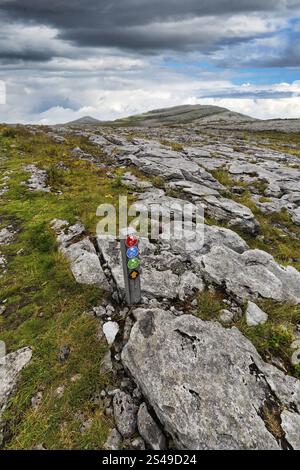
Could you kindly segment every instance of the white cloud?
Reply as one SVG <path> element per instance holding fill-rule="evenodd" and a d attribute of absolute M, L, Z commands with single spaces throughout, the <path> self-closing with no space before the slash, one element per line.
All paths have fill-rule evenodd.
<path fill-rule="evenodd" d="M 177 21 L 170 21 L 151 23 L 147 25 L 139 26 L 131 28 L 136 34 L 143 33 L 159 37 L 163 45 L 164 41 L 172 39 L 180 46 L 181 41 L 183 45 L 188 42 L 200 45 L 205 45 L 209 48 L 218 42 L 228 38 L 231 43 L 236 39 L 250 38 L 272 33 L 288 26 L 288 22 L 286 18 L 276 18 L 264 17 L 253 14 L 248 15 L 218 16 L 209 16 L 186 19 L 181 19 Z"/>
<path fill-rule="evenodd" d="M 201 100 L 201 104 L 213 105 L 225 107 L 237 112 L 261 119 L 288 118 L 300 118 L 300 96 L 295 96 L 297 97 L 274 99 L 256 99 L 252 98 L 246 99 L 243 98 L 239 99 L 238 98 L 232 99 L 233 98 L 218 99 L 208 98 Z"/>
<path fill-rule="evenodd" d="M 49 107 L 46 111 L 30 116 L 29 120 L 43 124 L 63 123 L 87 115 L 91 115 L 101 120 L 108 120 L 143 112 L 156 108 L 173 106 L 183 104 L 204 104 L 220 106 L 254 117 L 263 119 L 280 118 L 300 118 L 300 82 L 296 82 L 290 85 L 285 83 L 277 84 L 273 87 L 267 86 L 261 88 L 246 84 L 242 87 L 238 87 L 227 82 L 217 81 L 211 83 L 212 89 L 208 88 L 207 83 L 203 84 L 198 81 L 191 81 L 179 82 L 173 76 L 173 80 L 158 87 L 157 82 L 149 80 L 140 81 L 134 89 L 128 86 L 103 90 L 91 88 L 83 94 L 77 93 L 76 100 L 83 105 L 75 109 L 62 106 Z M 279 98 L 232 98 L 229 93 L 235 93 L 246 89 L 253 92 L 275 92 L 294 91 L 294 96 Z M 213 91 L 230 95 L 228 97 L 218 98 L 205 97 L 205 93 Z"/>
<path fill-rule="evenodd" d="M 100 50 L 87 50 L 91 55 L 85 56 L 55 57 L 49 62 L 37 64 L 35 68 L 16 66 L 12 69 L 1 67 L 0 76 L 6 82 L 7 94 L 7 105 L 0 105 L 0 121 L 51 124 L 68 121 L 87 115 L 91 115 L 101 120 L 109 120 L 157 108 L 173 106 L 183 104 L 212 104 L 226 107 L 233 110 L 259 118 L 290 117 L 300 117 L 299 97 L 300 93 L 300 80 L 289 83 L 283 82 L 272 84 L 256 85 L 252 83 L 237 85 L 233 83 L 233 73 L 229 70 L 207 70 L 203 67 L 195 67 L 195 55 L 186 56 L 186 67 L 170 68 L 162 55 L 153 59 L 147 55 L 143 57 Z M 176 63 L 176 55 L 172 59 Z"/>
<path fill-rule="evenodd" d="M 5 82 L 0 80 L 0 105 L 4 105 L 6 102 L 6 87 Z"/>
<path fill-rule="evenodd" d="M 65 2 L 57 0 L 57 9 L 47 11 L 54 22 L 48 21 L 53 27 L 45 26 L 46 17 L 38 16 L 43 9 L 40 4 L 36 11 L 39 24 L 29 19 L 34 10 L 27 9 L 28 16 L 22 19 L 25 11 L 21 5 L 21 14 L 13 17 L 16 24 L 1 20 L 0 43 L 0 55 L 2 59 L 0 77 L 6 84 L 6 104 L 0 105 L 0 121 L 15 122 L 55 123 L 67 121 L 89 114 L 103 120 L 112 119 L 157 108 L 189 103 L 215 104 L 257 117 L 300 117 L 299 97 L 300 93 L 300 82 L 268 84 L 268 77 L 265 73 L 266 84 L 260 85 L 249 83 L 237 85 L 233 82 L 236 69 L 276 63 L 281 60 L 290 60 L 289 65 L 299 63 L 300 49 L 297 43 L 291 45 L 290 31 L 299 31 L 299 23 L 289 21 L 297 16 L 296 9 L 299 0 L 284 0 L 271 12 L 272 0 L 264 3 L 265 9 L 249 8 L 249 14 L 240 13 L 248 10 L 239 8 L 238 2 L 231 2 L 230 8 L 226 8 L 227 2 L 219 2 L 219 7 L 214 10 L 212 0 L 203 3 L 203 9 L 196 5 L 198 1 L 190 2 L 183 6 L 176 0 L 170 2 L 171 8 L 167 8 L 166 2 L 156 1 L 163 10 L 163 14 L 143 17 L 142 1 L 133 0 L 129 5 L 136 5 L 142 20 L 128 21 L 131 12 L 119 7 L 118 14 L 123 10 L 124 24 L 115 17 L 108 17 L 114 29 L 106 29 L 107 24 L 103 19 L 118 2 L 110 2 L 107 10 L 102 10 L 98 21 L 96 15 L 99 8 L 84 8 L 81 15 L 79 2 L 69 16 L 60 15 L 58 11 Z M 5 87 L 0 83 L 0 102 L 4 103 Z M 294 5 L 293 11 L 278 7 L 286 4 Z M 195 6 L 195 10 L 183 12 L 190 3 Z M 140 52 L 144 49 L 157 51 L 153 55 Z M 107 47 L 91 47 L 90 44 L 108 44 Z M 80 22 L 72 24 L 72 13 Z M 99 34 L 98 43 L 91 39 Z M 87 36 L 87 42 L 81 37 L 84 32 Z M 32 5 L 40 3 L 32 0 Z"/>

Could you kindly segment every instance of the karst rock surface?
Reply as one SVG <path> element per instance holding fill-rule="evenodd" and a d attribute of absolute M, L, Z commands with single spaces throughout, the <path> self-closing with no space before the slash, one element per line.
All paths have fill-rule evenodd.
<path fill-rule="evenodd" d="M 295 425 L 299 422 L 300 396 L 300 382 L 296 379 L 285 375 L 274 367 L 265 363 L 258 354 L 254 347 L 236 328 L 226 329 L 216 322 L 205 322 L 191 315 L 174 316 L 170 311 L 149 308 L 135 310 L 136 322 L 131 332 L 130 338 L 122 353 L 122 360 L 156 414 L 165 431 L 172 436 L 177 447 L 181 449 L 272 449 L 291 448 L 298 443 L 295 433 Z M 266 407 L 274 411 L 278 434 L 269 428 L 263 412 Z"/>

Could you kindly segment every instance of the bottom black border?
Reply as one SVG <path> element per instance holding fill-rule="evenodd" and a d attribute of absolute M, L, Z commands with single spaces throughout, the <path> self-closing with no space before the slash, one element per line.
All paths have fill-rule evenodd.
<path fill-rule="evenodd" d="M 215 465 L 223 466 L 227 464 L 231 467 L 236 463 L 240 470 L 241 465 L 250 465 L 261 466 L 265 469 L 273 465 L 283 464 L 286 466 L 293 457 L 299 457 L 291 451 L 179 451 L 175 450 L 169 451 L 125 451 L 0 451 L 0 463 L 1 469 L 5 470 L 5 464 L 30 464 L 34 469 L 35 465 L 51 465 L 55 463 L 62 464 L 74 464 L 80 466 L 88 466 L 95 468 L 121 467 L 131 469 L 162 466 L 166 468 L 173 466 L 177 467 L 206 468 Z"/>

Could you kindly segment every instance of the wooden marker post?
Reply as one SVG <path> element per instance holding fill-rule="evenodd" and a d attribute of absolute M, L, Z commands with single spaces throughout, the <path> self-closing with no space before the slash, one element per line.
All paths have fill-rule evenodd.
<path fill-rule="evenodd" d="M 141 299 L 140 265 L 140 261 L 139 242 L 138 237 L 132 233 L 129 234 L 120 240 L 122 257 L 123 269 L 125 286 L 126 302 L 130 306 L 140 303 Z"/>

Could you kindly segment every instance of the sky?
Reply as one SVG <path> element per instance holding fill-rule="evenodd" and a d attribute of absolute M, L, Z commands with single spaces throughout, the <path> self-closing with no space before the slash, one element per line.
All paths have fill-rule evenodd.
<path fill-rule="evenodd" d="M 258 118 L 300 118 L 300 0 L 0 0 L 0 122 L 11 122 L 49 124 L 62 123 L 87 115 L 103 120 L 110 120 L 159 108 L 185 104 L 211 104 L 224 107 Z"/>

